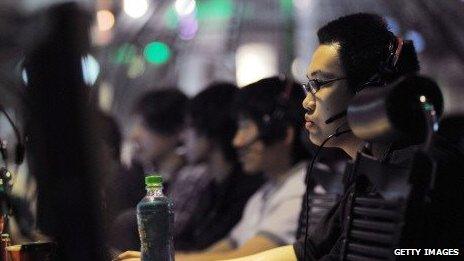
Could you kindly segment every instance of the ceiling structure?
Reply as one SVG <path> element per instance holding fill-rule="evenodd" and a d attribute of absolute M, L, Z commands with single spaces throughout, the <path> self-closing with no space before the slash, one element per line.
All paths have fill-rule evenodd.
<path fill-rule="evenodd" d="M 90 57 L 83 59 L 84 70 L 93 90 L 100 98 L 101 105 L 123 121 L 127 121 L 131 105 L 140 94 L 149 89 L 178 87 L 191 97 L 211 82 L 219 80 L 231 81 L 243 85 L 259 78 L 274 74 L 288 74 L 300 81 L 304 80 L 304 70 L 317 43 L 315 36 L 318 27 L 339 16 L 357 12 L 375 12 L 385 17 L 393 31 L 404 38 L 414 39 L 422 65 L 422 72 L 436 78 L 444 88 L 448 113 L 461 110 L 458 105 L 463 96 L 460 85 L 463 81 L 464 57 L 464 36 L 461 32 L 464 25 L 464 1 L 458 0 L 435 1 L 429 0 L 264 0 L 257 1 L 237 0 L 103 0 L 94 1 L 83 0 L 84 4 L 94 3 L 94 9 L 89 9 L 96 19 L 92 29 L 93 45 Z M 0 46 L 2 81 L 2 103 L 7 103 L 15 98 L 15 84 L 18 79 L 24 81 L 24 73 L 21 69 L 21 60 L 25 49 L 46 34 L 46 25 L 36 22 L 41 20 L 31 11 L 21 11 L 29 0 L 16 1 L 3 1 L 0 5 L 0 30 L 5 37 L 0 38 Z M 65 0 L 40 0 L 43 4 Z"/>

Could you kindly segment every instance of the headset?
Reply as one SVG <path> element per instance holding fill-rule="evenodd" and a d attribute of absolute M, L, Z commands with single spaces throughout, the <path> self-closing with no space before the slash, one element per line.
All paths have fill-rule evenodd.
<path fill-rule="evenodd" d="M 24 160 L 25 152 L 25 147 L 19 131 L 18 129 L 4 107 L 0 103 L 0 112 L 3 113 L 11 126 L 14 132 L 17 142 L 15 148 L 14 162 L 17 167 L 22 164 Z M 8 153 L 5 145 L 2 141 L 0 152 L 3 159 L 5 163 L 5 167 L 2 167 L 0 173 L 0 177 L 3 181 L 3 185 L 5 185 L 5 188 L 8 188 L 8 184 L 12 177 L 11 173 L 8 170 L 7 162 L 8 160 Z"/>
<path fill-rule="evenodd" d="M 284 90 L 282 91 L 277 99 L 276 105 L 273 111 L 264 115 L 261 120 L 260 124 L 260 133 L 259 138 L 265 142 L 269 142 L 273 140 L 273 137 L 280 136 L 285 134 L 286 129 L 289 119 L 289 115 L 288 110 L 290 106 L 291 95 L 295 82 L 291 78 L 283 76 L 279 76 L 279 81 L 284 84 Z"/>
<path fill-rule="evenodd" d="M 379 71 L 372 76 L 365 82 L 359 85 L 355 92 L 358 93 L 362 90 L 368 87 L 382 87 L 386 86 L 391 78 L 391 76 L 397 72 L 397 63 L 405 42 L 401 37 L 396 37 L 389 45 L 389 54 L 386 60 L 379 65 Z M 325 124 L 329 124 L 347 115 L 347 109 L 328 118 L 325 122 Z"/>
<path fill-rule="evenodd" d="M 246 143 L 243 147 L 248 147 L 252 145 L 259 140 L 260 140 L 266 143 L 271 143 L 274 139 L 274 137 L 279 136 L 285 135 L 286 128 L 289 120 L 288 109 L 290 105 L 291 92 L 295 83 L 292 79 L 284 76 L 279 76 L 278 80 L 285 85 L 284 90 L 280 94 L 277 100 L 275 108 L 269 113 L 267 113 L 257 122 L 258 126 L 258 130 L 259 134 L 255 137 Z"/>
<path fill-rule="evenodd" d="M 392 75 L 398 71 L 397 64 L 405 42 L 401 37 L 395 37 L 395 39 L 389 43 L 389 54 L 387 58 L 384 62 L 380 64 L 379 71 L 368 79 L 367 81 L 363 83 L 358 87 L 356 91 L 358 92 L 362 90 L 367 87 L 382 87 L 387 85 Z"/>
<path fill-rule="evenodd" d="M 372 76 L 365 82 L 360 85 L 356 90 L 356 94 L 367 87 L 382 87 L 387 85 L 390 77 L 397 72 L 397 64 L 402 51 L 403 47 L 405 41 L 401 38 L 395 36 L 389 45 L 389 53 L 387 59 L 383 62 L 380 65 L 379 71 Z M 351 129 L 341 130 L 342 125 L 337 128 L 335 132 L 327 137 L 318 148 L 310 164 L 306 178 L 306 184 L 310 183 L 309 182 L 314 165 L 322 149 L 327 142 L 333 138 L 351 132 Z M 305 217 L 306 221 L 305 226 L 304 253 L 304 260 L 306 260 L 308 236 L 309 218 L 309 187 L 307 184 L 305 200 L 306 204 L 306 210 Z M 328 125 L 341 118 L 346 117 L 347 113 L 347 109 L 328 118 L 324 123 Z"/>
<path fill-rule="evenodd" d="M 262 141 L 268 144 L 272 143 L 276 137 L 285 135 L 290 119 L 288 110 L 290 106 L 291 98 L 291 94 L 294 88 L 295 82 L 292 78 L 283 76 L 279 76 L 278 80 L 285 85 L 284 90 L 280 94 L 277 99 L 275 108 L 271 112 L 266 114 L 257 122 L 258 128 L 258 134 L 252 139 L 242 146 L 243 148 L 250 147 L 258 141 Z"/>

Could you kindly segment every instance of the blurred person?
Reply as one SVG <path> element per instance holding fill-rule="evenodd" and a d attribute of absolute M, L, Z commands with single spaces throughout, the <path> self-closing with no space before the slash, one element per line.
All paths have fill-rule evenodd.
<path fill-rule="evenodd" d="M 163 177 L 163 183 L 167 192 L 169 191 L 169 185 L 175 177 L 175 173 L 183 166 L 184 162 L 182 157 L 176 150 L 179 146 L 181 142 L 181 133 L 185 123 L 185 116 L 188 99 L 185 95 L 178 90 L 173 88 L 161 90 L 151 91 L 144 94 L 136 103 L 134 107 L 134 123 L 130 135 L 130 140 L 133 145 L 133 152 L 134 160 L 143 166 L 145 173 L 149 173 L 156 172 Z"/>
<path fill-rule="evenodd" d="M 99 147 L 99 164 L 105 164 L 107 172 L 102 170 L 100 189 L 102 202 L 102 212 L 105 219 L 105 225 L 111 220 L 110 217 L 114 218 L 124 198 L 118 195 L 120 191 L 110 183 L 115 179 L 126 176 L 121 173 L 126 174 L 120 163 L 119 159 L 121 136 L 117 123 L 111 116 L 98 110 L 92 110 L 96 120 L 93 130 L 98 138 L 97 143 L 93 145 Z M 51 239 L 40 233 L 36 225 L 36 214 L 37 186 L 34 178 L 28 170 L 26 161 L 21 166 L 19 173 L 15 173 L 14 182 L 12 187 L 13 191 L 9 199 L 11 210 L 9 221 L 8 230 L 3 232 L 10 234 L 13 243 L 20 243 L 49 240 Z M 22 192 L 22 194 L 17 193 Z"/>
<path fill-rule="evenodd" d="M 305 110 L 306 128 L 310 134 L 311 142 L 320 146 L 325 139 L 339 128 L 347 129 L 346 119 L 342 117 L 328 124 L 324 123 L 330 118 L 347 109 L 350 100 L 364 88 L 369 88 L 380 74 L 385 74 L 382 80 L 389 84 L 403 75 L 418 72 L 419 65 L 412 41 L 404 41 L 394 70 L 389 72 L 380 72 L 391 52 L 391 45 L 396 46 L 401 41 L 388 29 L 384 20 L 377 15 L 361 13 L 338 18 L 318 30 L 319 45 L 313 54 L 311 62 L 308 67 L 307 72 L 309 90 L 303 103 Z M 432 199 L 433 203 L 429 209 L 429 225 L 424 228 L 435 248 L 459 248 L 463 241 L 462 226 L 458 224 L 463 221 L 462 205 L 457 198 L 462 198 L 462 178 L 456 179 L 456 175 L 450 175 L 456 169 L 463 169 L 463 151 L 436 135 L 431 153 L 432 157 L 437 160 L 437 186 Z M 340 249 L 343 239 L 343 227 L 346 217 L 348 196 L 355 187 L 350 183 L 345 191 L 343 198 L 335 205 L 317 226 L 293 245 L 281 247 L 250 256 L 233 260 L 240 261 L 257 261 L 261 260 L 272 261 L 301 260 L 340 260 Z M 406 165 L 411 159 L 413 152 L 419 147 L 404 142 L 397 144 L 372 144 L 372 156 L 385 162 Z M 341 148 L 353 159 L 366 142 L 350 133 L 329 140 L 326 146 Z"/>
<path fill-rule="evenodd" d="M 103 112 L 97 111 L 97 122 L 100 131 L 99 135 L 102 148 L 100 151 L 102 152 L 102 163 L 106 164 L 110 172 L 108 176 L 103 179 L 104 199 L 104 203 L 108 213 L 107 212 L 108 217 L 114 217 L 118 211 L 123 210 L 122 202 L 125 198 L 119 194 L 126 190 L 126 188 L 119 185 L 120 179 L 125 176 L 125 169 L 122 165 L 120 159 L 121 146 L 122 138 L 119 126 L 115 119 L 111 116 Z"/>
<path fill-rule="evenodd" d="M 199 250 L 207 247 L 224 237 L 239 220 L 248 198 L 256 191 L 263 181 L 261 175 L 247 176 L 243 175 L 235 150 L 232 146 L 232 140 L 236 130 L 236 125 L 231 112 L 231 104 L 238 89 L 235 85 L 227 83 L 216 83 L 209 86 L 203 91 L 196 95 L 189 103 L 187 114 L 187 125 L 182 134 L 184 153 L 188 164 L 179 171 L 174 183 L 171 184 L 169 195 L 174 204 L 174 241 L 176 250 Z"/>
<path fill-rule="evenodd" d="M 101 111 L 97 111 L 97 124 L 98 125 L 102 156 L 101 164 L 104 164 L 109 172 L 107 176 L 103 178 L 104 202 L 108 217 L 110 221 L 123 211 L 135 206 L 143 195 L 143 183 L 139 181 L 143 179 L 143 172 L 141 168 L 137 168 L 137 165 L 131 166 L 125 166 L 121 161 L 121 154 L 122 136 L 119 125 L 114 117 Z"/>
<path fill-rule="evenodd" d="M 127 209 L 132 207 L 133 201 L 137 199 L 137 195 L 139 190 L 138 186 L 134 186 L 133 182 L 136 178 L 142 176 L 142 172 L 134 173 L 122 164 L 120 158 L 122 137 L 119 126 L 115 119 L 111 115 L 99 110 L 95 110 L 94 113 L 95 116 L 94 129 L 98 138 L 98 143 L 94 145 L 99 147 L 99 160 L 98 164 L 104 166 L 104 170 L 101 177 L 101 191 L 102 209 L 104 221 L 103 222 L 105 233 L 113 234 L 113 228 L 112 224 L 114 219 L 122 212 Z M 108 245 L 114 245 L 113 238 L 109 237 Z"/>
<path fill-rule="evenodd" d="M 239 90 L 234 103 L 234 110 L 237 117 L 238 128 L 233 140 L 233 146 L 237 149 L 239 158 L 245 172 L 250 174 L 262 172 L 268 180 L 248 201 L 241 219 L 228 235 L 210 247 L 206 251 L 200 252 L 176 255 L 176 260 L 180 261 L 189 260 L 217 260 L 248 255 L 294 242 L 303 195 L 305 191 L 304 176 L 307 165 L 306 158 L 308 154 L 299 138 L 303 121 L 303 111 L 300 104 L 304 96 L 300 86 L 292 81 L 274 77 L 270 77 L 251 84 Z M 119 256 L 119 260 L 134 258 L 139 258 L 139 252 L 133 252 L 129 251 Z"/>
<path fill-rule="evenodd" d="M 232 84 L 219 82 L 209 85 L 206 89 L 195 96 L 189 103 L 187 117 L 187 126 L 183 134 L 183 144 L 188 165 L 181 170 L 172 190 L 171 198 L 174 202 L 175 220 L 175 249 L 183 251 L 202 250 L 221 239 L 227 234 L 240 219 L 245 205 L 249 198 L 259 187 L 263 183 L 262 175 L 244 175 L 238 162 L 236 152 L 232 145 L 232 140 L 236 130 L 236 124 L 232 116 L 231 105 L 238 88 Z"/>
<path fill-rule="evenodd" d="M 110 245 L 116 251 L 127 249 L 139 249 L 140 241 L 138 233 L 135 207 L 145 194 L 144 175 L 156 172 L 163 177 L 163 189 L 166 195 L 170 196 L 171 191 L 170 187 L 174 183 L 178 173 L 185 163 L 184 158 L 176 151 L 181 144 L 181 135 L 185 122 L 185 115 L 188 102 L 188 98 L 181 92 L 173 88 L 149 91 L 143 94 L 136 102 L 133 109 L 134 123 L 129 138 L 134 147 L 133 156 L 133 163 L 128 174 L 115 182 L 114 186 L 119 186 L 122 194 L 126 193 L 127 199 L 121 199 L 127 202 L 126 207 L 114 219 L 110 228 Z M 144 170 L 139 171 L 140 167 Z"/>

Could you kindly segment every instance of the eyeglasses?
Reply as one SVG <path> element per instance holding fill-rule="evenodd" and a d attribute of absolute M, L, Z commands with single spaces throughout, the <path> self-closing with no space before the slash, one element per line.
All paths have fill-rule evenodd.
<path fill-rule="evenodd" d="M 324 81 L 317 79 L 308 80 L 308 82 L 302 85 L 305 93 L 305 95 L 312 94 L 316 94 L 321 88 L 322 87 L 326 85 L 340 80 L 347 79 L 347 77 L 343 77 L 339 78 L 329 80 L 325 81 Z"/>

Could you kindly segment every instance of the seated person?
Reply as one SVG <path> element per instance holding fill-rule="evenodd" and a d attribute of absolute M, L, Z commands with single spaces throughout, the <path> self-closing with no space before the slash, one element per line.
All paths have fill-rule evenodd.
<path fill-rule="evenodd" d="M 348 129 L 344 116 L 327 125 L 326 120 L 346 110 L 351 99 L 374 78 L 391 53 L 390 46 L 399 40 L 387 28 L 386 24 L 380 16 L 369 14 L 356 14 L 340 18 L 327 24 L 318 31 L 320 45 L 315 51 L 307 71 L 307 76 L 309 80 L 307 94 L 303 104 L 306 111 L 306 127 L 314 144 L 319 145 L 339 128 Z M 436 173 L 437 181 L 430 211 L 430 220 L 436 220 L 424 229 L 434 238 L 434 248 L 459 248 L 463 241 L 461 229 L 457 229 L 463 217 L 462 206 L 458 199 L 462 194 L 462 179 L 453 179 L 454 169 L 463 169 L 463 153 L 452 144 L 436 136 L 431 154 L 438 162 Z M 343 197 L 329 212 L 318 225 L 295 244 L 277 248 L 254 255 L 233 260 L 242 261 L 340 260 L 340 250 L 343 239 L 343 224 L 346 217 L 346 204 L 353 187 L 349 182 Z M 418 72 L 419 66 L 412 42 L 405 41 L 397 58 L 397 63 L 393 64 L 394 70 L 384 77 L 387 85 L 403 75 Z M 398 164 L 407 164 L 414 150 L 412 144 L 398 144 L 394 147 L 384 144 L 372 144 L 372 156 L 386 162 Z M 326 147 L 337 147 L 342 149 L 354 160 L 358 152 L 366 143 L 350 133 L 333 138 L 326 143 Z"/>
<path fill-rule="evenodd" d="M 188 165 L 181 170 L 172 190 L 171 196 L 174 203 L 176 232 L 174 236 L 175 250 L 182 251 L 202 250 L 226 236 L 241 218 L 244 207 L 249 198 L 263 183 L 263 175 L 246 175 L 242 172 L 235 150 L 232 146 L 232 140 L 236 130 L 236 123 L 232 117 L 231 104 L 238 89 L 235 85 L 227 83 L 216 83 L 209 86 L 190 101 L 187 116 L 187 126 L 184 131 L 183 140 Z M 180 211 L 189 208 L 193 211 Z"/>
<path fill-rule="evenodd" d="M 136 169 L 136 165 L 141 165 L 145 174 L 157 173 L 163 177 L 165 193 L 170 196 L 170 185 L 175 182 L 178 172 L 184 164 L 184 158 L 176 151 L 181 143 L 181 135 L 184 125 L 185 115 L 188 99 L 183 93 L 174 89 L 153 90 L 144 94 L 137 100 L 133 109 L 134 122 L 130 134 L 130 141 L 133 145 L 133 159 L 135 163 L 129 172 L 119 180 L 113 181 L 114 186 L 118 186 L 120 199 L 124 203 L 125 207 L 114 220 L 110 226 L 110 246 L 116 250 L 138 249 L 140 244 L 137 226 L 135 206 L 145 194 L 144 175 L 132 170 Z"/>
<path fill-rule="evenodd" d="M 233 140 L 233 144 L 238 151 L 239 159 L 243 166 L 245 172 L 250 173 L 263 172 L 268 180 L 251 198 L 247 203 L 242 218 L 228 235 L 203 252 L 176 255 L 176 260 L 199 260 L 203 261 L 224 259 L 244 256 L 280 246 L 294 243 L 297 230 L 299 214 L 305 189 L 304 180 L 307 163 L 304 158 L 309 156 L 300 139 L 300 134 L 303 121 L 303 112 L 300 105 L 303 93 L 299 85 L 289 80 L 282 80 L 276 77 L 264 79 L 249 85 L 239 90 L 234 105 L 238 120 L 238 129 Z M 140 252 L 126 252 L 119 256 L 119 260 L 141 257 Z"/>
<path fill-rule="evenodd" d="M 151 91 L 143 95 L 136 103 L 134 109 L 134 123 L 131 130 L 130 136 L 130 140 L 134 147 L 133 154 L 134 160 L 142 165 L 145 173 L 149 174 L 156 172 L 163 177 L 163 183 L 167 194 L 169 194 L 169 185 L 176 177 L 176 173 L 184 164 L 184 160 L 176 150 L 181 143 L 181 134 L 183 129 L 188 99 L 184 94 L 175 89 L 167 89 L 161 90 Z"/>
<path fill-rule="evenodd" d="M 299 221 L 298 231 L 296 237 L 297 239 L 303 236 L 308 230 L 313 228 L 321 221 L 323 217 L 338 201 L 344 192 L 343 176 L 348 160 L 348 156 L 342 150 L 334 148 L 326 148 L 319 153 L 318 159 L 310 174 L 309 171 L 309 167 L 306 174 L 305 183 L 307 187 L 302 204 Z M 309 150 L 315 154 L 316 150 L 314 144 Z"/>

